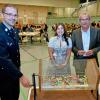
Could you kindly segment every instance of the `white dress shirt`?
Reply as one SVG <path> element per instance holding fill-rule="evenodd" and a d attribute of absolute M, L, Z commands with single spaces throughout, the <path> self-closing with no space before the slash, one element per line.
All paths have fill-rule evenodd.
<path fill-rule="evenodd" d="M 82 38 L 84 51 L 88 51 L 89 50 L 90 38 L 90 28 L 85 32 L 82 30 L 81 29 L 82 33 Z"/>
<path fill-rule="evenodd" d="M 72 48 L 72 42 L 70 38 L 68 38 L 68 41 L 69 45 L 67 45 L 66 40 L 65 42 L 64 38 L 60 37 L 62 38 L 60 38 L 56 36 L 54 37 L 52 37 L 49 42 L 48 45 L 48 47 L 54 48 L 52 49 L 54 50 L 53 55 L 55 59 L 56 64 L 61 64 L 65 63 L 67 54 L 66 55 L 67 49 Z"/>

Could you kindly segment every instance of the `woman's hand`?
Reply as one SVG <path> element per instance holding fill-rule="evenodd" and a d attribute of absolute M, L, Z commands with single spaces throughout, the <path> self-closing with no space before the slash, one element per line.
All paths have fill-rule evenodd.
<path fill-rule="evenodd" d="M 66 67 L 65 66 L 65 64 L 56 64 L 55 66 L 59 69 Z"/>

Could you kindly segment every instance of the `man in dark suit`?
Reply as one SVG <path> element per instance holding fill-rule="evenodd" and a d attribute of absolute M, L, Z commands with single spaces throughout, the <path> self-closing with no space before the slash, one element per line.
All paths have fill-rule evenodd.
<path fill-rule="evenodd" d="M 73 47 L 72 48 L 74 55 L 74 59 L 88 59 L 95 58 L 97 62 L 98 67 L 99 65 L 97 55 L 97 54 L 100 50 L 100 29 L 95 28 L 91 26 L 90 27 L 91 22 L 91 18 L 90 18 L 89 14 L 86 13 L 88 12 L 84 12 L 80 13 L 79 17 L 79 21 L 81 26 L 82 27 L 78 29 L 73 31 L 72 35 L 71 39 L 72 37 L 72 43 Z"/>
<path fill-rule="evenodd" d="M 7 5 L 3 7 L 2 12 L 2 18 L 3 20 L 1 24 L 0 22 L 0 96 L 1 100 L 18 100 L 19 96 L 19 81 L 21 82 L 24 87 L 28 87 L 30 86 L 30 82 L 29 81 L 23 74 L 20 70 L 20 57 L 18 41 L 18 34 L 13 27 L 17 19 L 18 13 L 17 9 L 11 5 Z"/>

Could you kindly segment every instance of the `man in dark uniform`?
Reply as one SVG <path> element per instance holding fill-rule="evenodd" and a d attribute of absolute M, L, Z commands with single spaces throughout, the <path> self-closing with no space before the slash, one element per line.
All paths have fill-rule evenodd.
<path fill-rule="evenodd" d="M 13 27 L 16 22 L 18 14 L 18 12 L 16 8 L 11 5 L 7 5 L 3 7 L 2 12 L 3 21 L 2 22 L 0 25 L 0 96 L 1 100 L 18 100 L 19 96 L 19 81 L 21 82 L 24 87 L 28 87 L 30 86 L 30 82 L 29 81 L 23 74 L 23 73 L 20 72 L 20 57 L 18 41 L 18 35 L 14 28 Z"/>

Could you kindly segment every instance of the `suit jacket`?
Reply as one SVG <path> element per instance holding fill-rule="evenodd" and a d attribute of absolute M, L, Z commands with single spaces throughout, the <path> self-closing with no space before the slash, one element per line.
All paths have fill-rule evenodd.
<path fill-rule="evenodd" d="M 72 39 L 72 50 L 74 54 L 74 58 L 77 59 L 91 58 L 96 58 L 97 61 L 97 52 L 99 52 L 100 50 L 100 29 L 94 28 L 95 27 L 90 27 L 90 39 L 89 50 L 91 50 L 92 49 L 94 53 L 92 56 L 88 57 L 80 56 L 76 53 L 78 53 L 78 50 L 84 50 L 83 47 L 82 37 L 81 28 L 78 29 L 73 31 L 71 39 Z"/>
<path fill-rule="evenodd" d="M 20 65 L 20 55 L 19 50 L 18 39 L 19 41 L 18 37 L 18 33 L 16 33 L 16 31 L 11 32 L 2 22 L 0 25 L 0 82 L 6 82 L 7 79 L 16 80 L 16 79 L 18 80 L 20 76 L 21 78 L 22 74 L 19 69 Z"/>

